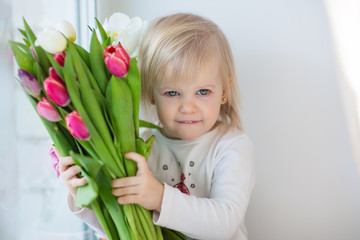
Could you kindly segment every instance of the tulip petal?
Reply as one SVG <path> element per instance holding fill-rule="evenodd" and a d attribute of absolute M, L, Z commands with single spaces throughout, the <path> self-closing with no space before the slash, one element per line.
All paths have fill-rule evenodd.
<path fill-rule="evenodd" d="M 112 45 L 107 47 L 104 52 L 105 63 L 109 71 L 114 75 L 118 77 L 122 77 L 126 75 L 128 71 L 130 59 L 129 55 L 127 53 L 123 47 L 119 44 L 115 45 Z"/>
<path fill-rule="evenodd" d="M 40 85 L 37 79 L 29 72 L 25 70 L 21 69 L 19 69 L 18 72 L 19 80 L 20 84 L 26 92 L 30 95 L 34 97 L 36 97 L 40 96 L 41 90 Z"/>
<path fill-rule="evenodd" d="M 111 15 L 108 21 L 108 28 L 112 30 L 114 32 L 118 32 L 122 30 L 126 29 L 127 26 L 130 20 L 130 18 L 125 14 L 118 12 Z"/>
<path fill-rule="evenodd" d="M 48 98 L 43 97 L 41 101 L 39 101 L 36 107 L 37 110 L 39 114 L 40 115 L 49 121 L 54 122 L 60 121 L 61 119 L 60 115 L 47 99 Z"/>
<path fill-rule="evenodd" d="M 68 105 L 70 103 L 70 99 L 65 83 L 59 79 L 49 76 L 43 83 L 44 89 L 47 94 L 52 101 L 56 104 L 63 107 Z"/>
<path fill-rule="evenodd" d="M 40 46 L 46 51 L 50 53 L 55 54 L 63 51 L 66 47 L 67 43 L 65 37 L 58 31 L 52 28 L 47 28 L 39 34 L 38 35 L 37 41 Z"/>
<path fill-rule="evenodd" d="M 60 22 L 56 27 L 56 29 L 65 35 L 71 42 L 75 42 L 76 38 L 76 33 L 75 29 L 71 23 L 67 21 L 63 20 L 65 21 Z"/>
<path fill-rule="evenodd" d="M 59 159 L 56 154 L 54 148 L 55 147 L 51 147 L 50 151 L 49 152 L 50 159 L 53 167 L 56 172 L 57 177 L 59 178 L 60 174 L 59 169 Z"/>
<path fill-rule="evenodd" d="M 91 137 L 90 136 L 89 132 L 78 111 L 73 111 L 72 113 L 68 114 L 65 118 L 65 120 L 66 126 L 71 135 L 78 139 L 83 140 L 87 140 Z"/>

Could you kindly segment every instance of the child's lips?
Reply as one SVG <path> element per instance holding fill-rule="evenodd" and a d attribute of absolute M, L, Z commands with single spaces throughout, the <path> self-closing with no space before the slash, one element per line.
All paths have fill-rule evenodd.
<path fill-rule="evenodd" d="M 201 121 L 197 120 L 178 120 L 177 122 L 181 124 L 195 124 Z"/>

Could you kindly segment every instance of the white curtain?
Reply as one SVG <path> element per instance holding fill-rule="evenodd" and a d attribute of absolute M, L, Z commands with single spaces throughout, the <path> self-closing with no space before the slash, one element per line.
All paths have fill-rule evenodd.
<path fill-rule="evenodd" d="M 360 176 L 360 94 L 360 0 L 324 0 L 332 32 L 334 45 L 336 50 L 338 71 L 339 73 L 339 82 L 343 101 L 344 109 L 346 117 L 355 161 L 359 176 Z"/>

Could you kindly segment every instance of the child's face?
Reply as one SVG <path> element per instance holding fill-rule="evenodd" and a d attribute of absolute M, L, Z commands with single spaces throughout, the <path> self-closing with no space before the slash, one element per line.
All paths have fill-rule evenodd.
<path fill-rule="evenodd" d="M 223 98 L 224 93 L 222 83 L 218 69 L 218 66 L 213 62 L 208 64 L 204 64 L 200 70 L 196 79 L 191 79 L 177 82 L 175 86 L 166 85 L 166 83 L 159 86 L 154 87 L 154 99 L 159 119 L 163 126 L 165 134 L 168 138 L 188 140 L 194 139 L 206 133 L 212 129 L 218 118 L 221 105 L 224 103 Z"/>

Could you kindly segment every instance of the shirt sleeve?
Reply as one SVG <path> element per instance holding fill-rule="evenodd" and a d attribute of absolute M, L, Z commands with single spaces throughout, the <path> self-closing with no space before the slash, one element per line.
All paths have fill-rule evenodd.
<path fill-rule="evenodd" d="M 96 216 L 94 211 L 88 208 L 79 208 L 75 205 L 75 201 L 70 194 L 68 194 L 67 199 L 68 206 L 70 211 L 83 222 L 86 224 L 103 238 L 107 238 L 106 234 L 105 233 Z"/>
<path fill-rule="evenodd" d="M 228 148 L 220 157 L 220 159 L 214 170 L 211 190 L 209 198 L 199 198 L 195 196 L 184 194 L 177 189 L 165 184 L 163 200 L 160 214 L 157 213 L 153 214 L 154 223 L 167 228 L 179 231 L 190 237 L 198 239 L 231 239 L 239 229 L 244 219 L 252 189 L 254 185 L 254 175 L 252 149 L 252 143 L 246 145 L 247 150 L 239 149 L 239 145 L 228 146 Z"/>

